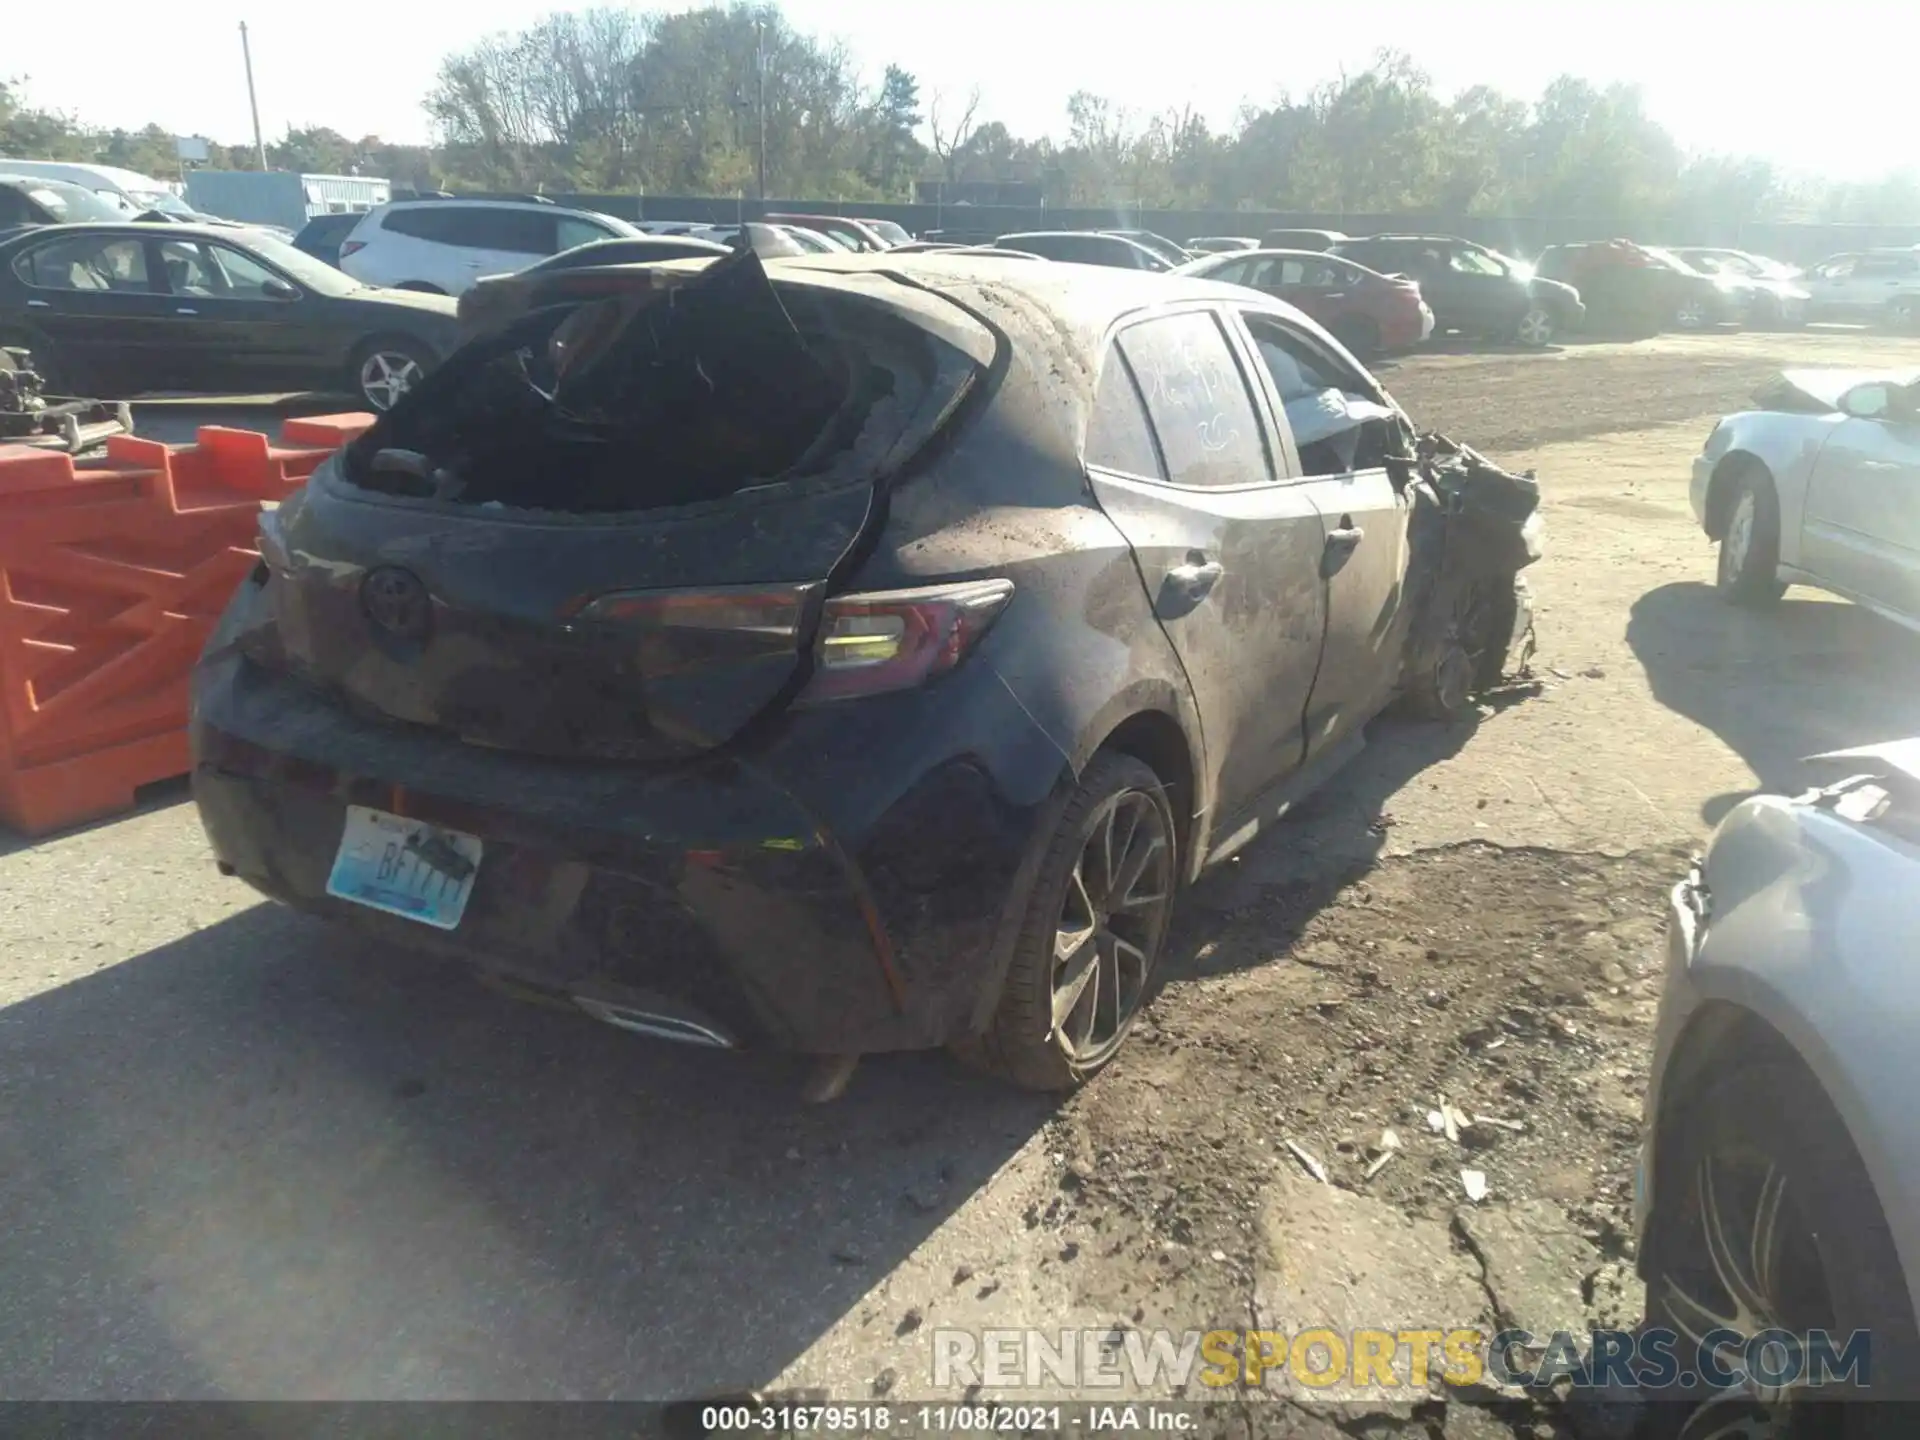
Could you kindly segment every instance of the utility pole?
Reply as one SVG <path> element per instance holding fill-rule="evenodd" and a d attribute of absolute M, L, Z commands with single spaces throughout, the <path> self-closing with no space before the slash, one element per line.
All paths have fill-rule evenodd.
<path fill-rule="evenodd" d="M 757 151 L 758 195 L 763 207 L 767 198 L 766 74 L 766 61 L 764 41 L 764 21 L 756 21 L 756 49 L 758 144 Z"/>
<path fill-rule="evenodd" d="M 268 167 L 260 123 L 251 59 L 247 25 L 243 20 L 239 25 L 243 51 L 255 143 L 260 169 L 265 172 Z"/>

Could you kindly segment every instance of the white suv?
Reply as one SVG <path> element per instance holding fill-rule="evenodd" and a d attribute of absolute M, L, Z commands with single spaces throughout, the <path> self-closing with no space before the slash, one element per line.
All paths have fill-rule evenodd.
<path fill-rule="evenodd" d="M 340 269 L 369 285 L 459 296 L 483 276 L 517 271 L 539 260 L 589 242 L 639 235 L 637 228 L 615 217 L 542 203 L 514 201 L 420 200 L 387 203 L 370 210 L 340 245 Z"/>
<path fill-rule="evenodd" d="M 1809 314 L 1815 319 L 1832 320 L 1879 321 L 1898 330 L 1920 330 L 1920 246 L 1852 252 L 1834 256 L 1811 268 L 1795 282 L 1809 293 Z"/>

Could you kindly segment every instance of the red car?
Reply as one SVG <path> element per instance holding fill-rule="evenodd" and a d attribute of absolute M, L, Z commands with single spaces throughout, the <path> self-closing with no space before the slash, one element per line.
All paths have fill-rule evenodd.
<path fill-rule="evenodd" d="M 1409 348 L 1431 337 L 1435 320 L 1415 281 L 1383 275 L 1338 256 L 1308 251 L 1265 249 L 1204 257 L 1180 268 L 1179 273 L 1247 286 L 1287 301 L 1321 324 L 1358 357 Z"/>

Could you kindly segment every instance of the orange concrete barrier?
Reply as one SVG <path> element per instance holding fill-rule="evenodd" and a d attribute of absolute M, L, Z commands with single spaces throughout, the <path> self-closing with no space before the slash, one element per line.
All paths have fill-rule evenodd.
<path fill-rule="evenodd" d="M 189 672 L 227 600 L 257 559 L 257 518 L 263 502 L 276 502 L 297 488 L 327 455 L 372 425 L 373 416 L 356 414 L 288 420 L 279 447 L 257 432 L 204 427 L 193 446 L 173 447 L 127 435 L 109 439 L 105 459 L 76 465 L 71 456 L 20 446 L 0 446 L 0 820 L 30 835 L 130 808 L 141 785 L 186 773 L 190 763 L 185 729 Z"/>

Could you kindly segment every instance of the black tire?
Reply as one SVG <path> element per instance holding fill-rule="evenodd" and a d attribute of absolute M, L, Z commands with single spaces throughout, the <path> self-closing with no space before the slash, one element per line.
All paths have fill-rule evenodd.
<path fill-rule="evenodd" d="M 1731 603 L 1760 609 L 1779 601 L 1788 586 L 1776 578 L 1779 560 L 1780 521 L 1778 501 L 1771 477 L 1758 463 L 1749 463 L 1730 477 L 1725 522 L 1719 546 L 1716 580 L 1718 591 Z M 1742 522 L 1743 507 L 1750 503 L 1753 509 L 1744 538 L 1736 533 Z"/>
<path fill-rule="evenodd" d="M 1401 707 L 1413 717 L 1452 724 L 1473 715 L 1475 696 L 1500 684 L 1521 614 L 1531 608 L 1522 599 L 1528 590 L 1523 576 L 1514 575 L 1498 581 L 1479 581 L 1468 585 L 1451 599 L 1445 634 L 1431 664 L 1408 678 L 1401 695 Z"/>
<path fill-rule="evenodd" d="M 1163 780 L 1147 765 L 1131 755 L 1102 751 L 1091 760 L 1048 837 L 995 1011 L 985 1031 L 952 1047 L 965 1062 L 1029 1091 L 1059 1091 L 1073 1089 L 1097 1075 L 1120 1049 L 1151 989 L 1181 873 L 1177 830 Z M 1092 830 L 1111 805 L 1121 801 L 1150 809 L 1160 825 L 1165 897 L 1138 933 L 1144 960 L 1130 1006 L 1117 1017 L 1113 1036 L 1090 1054 L 1076 1056 L 1064 1024 L 1056 1026 L 1054 1015 L 1056 984 L 1062 970 L 1056 944 L 1070 903 L 1069 889 L 1083 855 L 1094 838 Z M 1095 976 L 1089 1026 L 1098 1024 L 1100 975 Z"/>
<path fill-rule="evenodd" d="M 1372 320 L 1364 317 L 1353 317 L 1341 321 L 1329 329 L 1330 333 L 1356 358 L 1366 360 L 1377 356 L 1380 350 L 1380 335 L 1378 327 Z"/>
<path fill-rule="evenodd" d="M 1898 1405 L 1858 1403 L 1862 1398 L 1911 1400 L 1916 1392 L 1920 1339 L 1893 1238 L 1866 1171 L 1840 1117 L 1817 1084 L 1797 1063 L 1760 1056 L 1719 1074 L 1664 1119 L 1659 1140 L 1660 1172 L 1647 1249 L 1647 1326 L 1676 1334 L 1672 1353 L 1682 1373 L 1695 1373 L 1696 1341 L 1716 1317 L 1742 1311 L 1796 1333 L 1823 1328 L 1842 1346 L 1854 1331 L 1870 1332 L 1868 1391 L 1843 1383 L 1816 1393 L 1835 1402 L 1815 1432 L 1849 1438 L 1911 1434 L 1910 1412 Z M 1682 1435 L 1710 1390 L 1680 1385 L 1650 1392 L 1652 1435 Z M 1746 1408 L 1761 1402 L 1722 1393 L 1715 1409 Z M 1747 1306 L 1735 1305 L 1727 1271 L 1751 1293 Z M 1761 1214 L 1772 1217 L 1764 1232 L 1777 1243 L 1753 1245 Z M 1703 1216 L 1716 1218 L 1720 1267 Z"/>
<path fill-rule="evenodd" d="M 1545 348 L 1551 345 L 1561 327 L 1560 318 L 1551 307 L 1536 301 L 1529 304 L 1515 321 L 1511 338 L 1514 342 L 1529 348 Z"/>
<path fill-rule="evenodd" d="M 372 337 L 356 348 L 346 374 L 348 390 L 375 412 L 383 412 L 436 366 L 438 358 L 430 347 L 410 337 L 389 335 Z M 380 375 L 389 376 L 391 382 L 383 385 L 377 380 Z"/>

